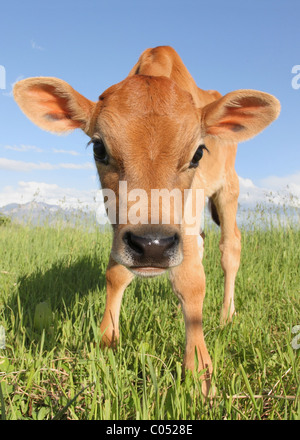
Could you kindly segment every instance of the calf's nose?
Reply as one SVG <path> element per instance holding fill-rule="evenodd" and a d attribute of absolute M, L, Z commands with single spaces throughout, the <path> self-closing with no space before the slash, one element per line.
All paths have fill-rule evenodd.
<path fill-rule="evenodd" d="M 179 244 L 179 237 L 177 233 L 171 235 L 165 236 L 153 236 L 149 235 L 141 236 L 137 235 L 130 231 L 128 231 L 123 235 L 123 240 L 136 260 L 137 260 L 142 264 L 146 263 L 152 265 L 156 263 L 161 264 L 168 259 L 172 255 L 176 252 Z"/>

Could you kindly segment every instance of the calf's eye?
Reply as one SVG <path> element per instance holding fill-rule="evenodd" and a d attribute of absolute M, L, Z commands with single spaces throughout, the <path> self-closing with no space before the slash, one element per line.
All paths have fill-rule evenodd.
<path fill-rule="evenodd" d="M 199 162 L 201 159 L 202 158 L 204 149 L 208 151 L 208 150 L 204 144 L 201 144 L 197 149 L 190 163 L 189 168 L 194 168 L 198 167 L 199 163 Z"/>
<path fill-rule="evenodd" d="M 95 161 L 103 164 L 106 165 L 109 163 L 109 157 L 106 150 L 104 143 L 102 140 L 97 140 L 93 141 L 93 147 L 94 157 Z"/>

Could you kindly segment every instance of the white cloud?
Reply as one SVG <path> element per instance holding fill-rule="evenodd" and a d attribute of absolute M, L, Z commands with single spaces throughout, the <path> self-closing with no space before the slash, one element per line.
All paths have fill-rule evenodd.
<path fill-rule="evenodd" d="M 44 151 L 43 150 L 35 146 L 25 145 L 21 144 L 23 145 L 18 146 L 14 145 L 5 145 L 4 148 L 8 150 L 11 150 L 19 152 L 23 152 L 32 151 L 40 153 Z"/>
<path fill-rule="evenodd" d="M 37 163 L 20 161 L 3 158 L 0 158 L 0 169 L 8 170 L 13 171 L 24 172 L 36 170 L 46 170 L 69 169 L 84 169 L 88 170 L 88 169 L 92 170 L 96 169 L 94 163 L 90 162 L 86 162 L 82 164 L 68 163 L 51 164 L 46 162 L 41 162 Z"/>
<path fill-rule="evenodd" d="M 83 164 L 65 163 L 61 163 L 57 165 L 57 168 L 72 169 L 86 169 L 95 170 L 95 164 L 91 162 L 87 162 Z"/>
<path fill-rule="evenodd" d="M 49 170 L 54 169 L 54 166 L 49 163 L 37 163 L 20 161 L 3 158 L 0 158 L 0 169 L 20 172 L 22 171 L 45 170 Z"/>
<path fill-rule="evenodd" d="M 251 179 L 239 177 L 240 192 L 239 199 L 239 203 L 242 205 L 246 204 L 248 206 L 256 206 L 257 203 L 261 203 L 265 201 L 266 199 L 266 194 L 267 190 L 264 189 L 259 187 L 255 186 Z"/>
<path fill-rule="evenodd" d="M 239 177 L 240 188 L 239 204 L 254 208 L 259 203 L 270 203 L 279 206 L 285 205 L 293 207 L 300 207 L 300 172 L 292 175 L 283 177 L 273 176 L 268 177 L 260 181 L 261 186 L 257 186 L 249 179 Z"/>
<path fill-rule="evenodd" d="M 31 45 L 32 49 L 37 50 L 43 51 L 44 49 L 43 47 L 39 45 L 33 40 L 31 40 Z"/>
<path fill-rule="evenodd" d="M 53 153 L 60 154 L 68 154 L 74 156 L 78 156 L 81 154 L 73 150 L 69 150 L 57 149 L 52 149 Z"/>
<path fill-rule="evenodd" d="M 44 150 L 38 147 L 34 146 L 21 144 L 22 145 L 16 146 L 18 145 L 6 145 L 3 147 L 7 150 L 10 150 L 19 152 L 23 152 L 32 151 L 40 153 L 46 152 L 46 150 Z M 52 148 L 52 152 L 56 154 L 67 154 L 73 156 L 80 156 L 80 153 L 74 150 L 70 150 L 58 149 Z"/>
<path fill-rule="evenodd" d="M 299 172 L 291 175 L 281 177 L 275 176 L 270 176 L 264 179 L 262 179 L 261 183 L 265 186 L 277 191 L 284 191 L 285 193 L 289 193 L 294 196 L 300 198 L 300 170 Z"/>

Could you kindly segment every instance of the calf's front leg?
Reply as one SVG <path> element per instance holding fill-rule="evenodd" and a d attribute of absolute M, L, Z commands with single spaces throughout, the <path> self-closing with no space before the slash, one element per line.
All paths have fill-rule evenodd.
<path fill-rule="evenodd" d="M 122 298 L 125 290 L 132 280 L 134 276 L 130 271 L 123 266 L 117 263 L 111 258 L 110 259 L 106 273 L 106 279 L 107 289 L 105 310 L 100 327 L 102 343 L 107 346 L 113 346 L 119 338 L 119 318 Z"/>
<path fill-rule="evenodd" d="M 184 360 L 183 365 L 184 369 L 195 370 L 196 365 L 195 360 L 195 356 L 197 353 L 198 363 L 198 371 L 205 371 L 202 375 L 202 391 L 205 396 L 208 396 L 211 383 L 212 363 L 205 343 L 202 322 L 202 310 L 205 293 L 205 275 L 198 250 L 197 237 L 192 236 L 185 239 L 184 246 L 184 260 L 180 265 L 170 270 L 170 278 L 174 292 L 178 297 L 181 303 L 184 317 L 186 332 L 186 342 Z"/>
<path fill-rule="evenodd" d="M 221 314 L 221 324 L 223 325 L 231 321 L 235 313 L 234 298 L 235 280 L 240 265 L 241 243 L 241 235 L 237 225 L 236 218 L 238 204 L 239 186 L 239 182 L 236 173 L 233 173 L 227 184 L 217 193 L 213 197 L 213 201 L 217 210 L 220 222 L 221 232 L 220 248 L 221 254 L 221 264 L 224 274 L 224 299 Z"/>

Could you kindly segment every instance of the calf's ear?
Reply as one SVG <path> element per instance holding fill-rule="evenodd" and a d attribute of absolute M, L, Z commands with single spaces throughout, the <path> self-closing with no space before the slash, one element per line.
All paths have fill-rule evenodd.
<path fill-rule="evenodd" d="M 72 88 L 69 84 L 62 80 L 50 77 L 39 77 L 35 78 L 30 78 L 22 80 L 16 83 L 13 90 L 14 97 L 19 106 L 29 119 L 41 128 L 58 134 L 71 131 L 76 128 L 80 128 L 87 133 L 89 129 L 92 114 L 96 104 L 83 96 Z"/>
<path fill-rule="evenodd" d="M 207 105 L 201 109 L 201 120 L 203 137 L 208 136 L 213 136 L 225 141 L 238 142 L 247 140 L 259 133 L 278 117 L 280 110 L 280 102 L 273 96 L 266 93 L 253 90 L 240 90 L 231 92 Z"/>

